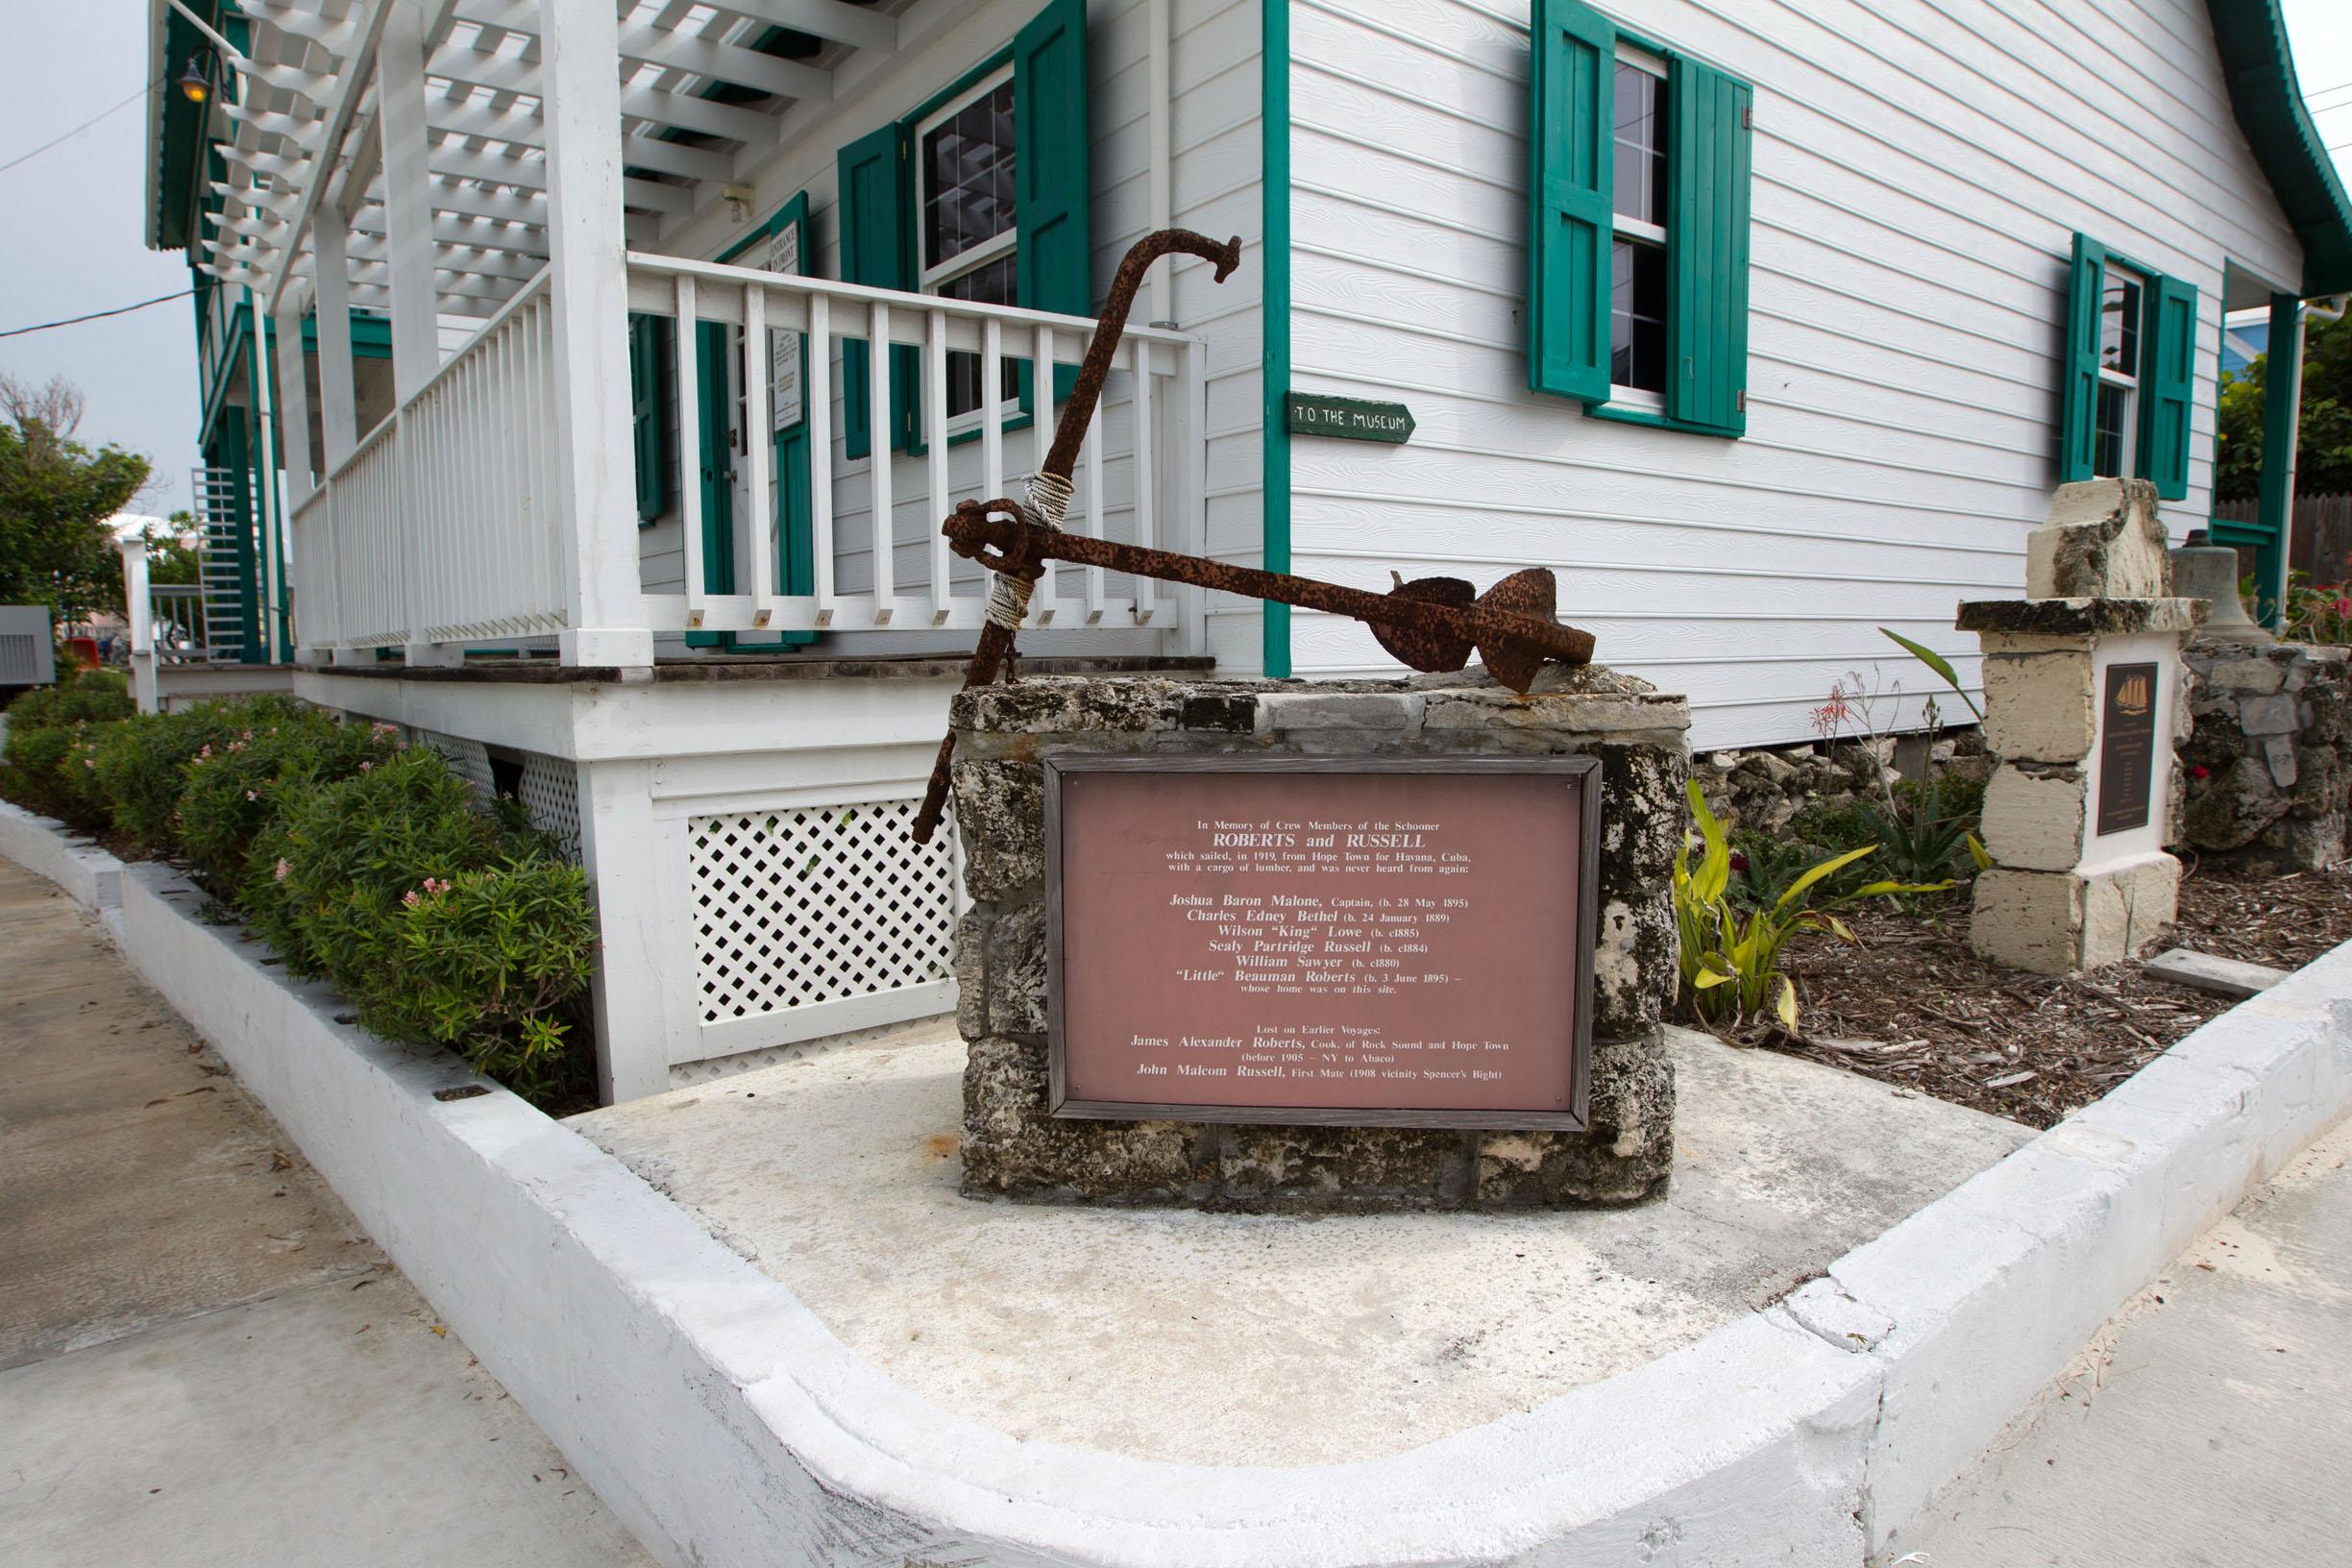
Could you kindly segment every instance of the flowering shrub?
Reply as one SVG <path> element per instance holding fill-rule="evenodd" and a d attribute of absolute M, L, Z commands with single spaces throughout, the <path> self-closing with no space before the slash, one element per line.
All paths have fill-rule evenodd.
<path fill-rule="evenodd" d="M 363 1024 L 387 1038 L 445 1045 L 528 1096 L 572 1101 L 587 1087 L 588 1060 L 575 1040 L 595 954 L 595 923 L 584 876 L 509 809 L 495 818 L 477 809 L 471 789 L 430 748 L 401 749 L 395 726 L 349 723 L 280 698 L 204 705 L 174 715 L 135 717 L 118 678 L 68 702 L 49 697 L 21 726 L 14 707 L 1 779 L 13 798 L 84 826 L 111 826 L 150 846 L 178 850 L 224 901 L 240 911 L 296 972 L 329 979 L 355 1004 Z"/>
<path fill-rule="evenodd" d="M 2304 572 L 2290 572 L 2282 635 L 2289 642 L 2336 646 L 2352 645 L 2352 583 L 2314 585 Z"/>
<path fill-rule="evenodd" d="M 281 716 L 262 716 L 222 746 L 205 747 L 185 765 L 178 807 L 180 843 L 186 859 L 218 894 L 242 907 L 253 901 L 245 887 L 253 845 L 283 798 L 318 785 L 351 777 L 389 761 L 397 754 L 396 726 L 339 723 L 318 710 L 300 710 Z"/>
<path fill-rule="evenodd" d="M 98 738 L 94 757 L 97 787 L 105 796 L 115 828 L 152 848 L 165 851 L 181 847 L 183 773 L 192 761 L 207 760 L 250 744 L 243 736 L 254 729 L 291 719 L 303 710 L 289 699 L 270 696 L 237 702 L 208 702 L 175 713 L 135 716 Z"/>
<path fill-rule="evenodd" d="M 89 734 L 135 712 L 123 676 L 113 672 L 73 672 L 61 676 L 56 685 L 24 693 L 9 707 L 7 740 L 0 751 L 0 795 L 35 811 L 88 831 L 108 826 L 109 817 L 84 764 Z"/>

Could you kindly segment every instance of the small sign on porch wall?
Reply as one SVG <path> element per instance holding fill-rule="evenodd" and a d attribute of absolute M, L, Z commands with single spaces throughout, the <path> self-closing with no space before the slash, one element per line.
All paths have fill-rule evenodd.
<path fill-rule="evenodd" d="M 1410 439 L 1416 424 L 1408 406 L 1400 403 L 1372 401 L 1320 394 L 1291 392 L 1286 394 L 1286 427 L 1289 432 L 1401 445 Z"/>
<path fill-rule="evenodd" d="M 772 430 L 780 432 L 799 424 L 804 418 L 799 349 L 800 333 L 790 330 L 770 330 L 771 401 Z M 781 275 L 799 276 L 802 270 L 799 250 L 800 224 L 794 222 L 779 223 L 770 237 L 765 270 Z"/>

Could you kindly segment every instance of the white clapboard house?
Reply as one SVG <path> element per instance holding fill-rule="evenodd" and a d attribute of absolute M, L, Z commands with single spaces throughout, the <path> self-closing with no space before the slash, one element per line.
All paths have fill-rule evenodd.
<path fill-rule="evenodd" d="M 1830 682 L 1874 661 L 1919 692 L 1879 625 L 1961 653 L 1954 602 L 2021 591 L 2021 544 L 2063 478 L 2150 476 L 2176 535 L 2206 519 L 2223 310 L 2266 307 L 2274 379 L 2291 372 L 2301 302 L 2352 288 L 2352 222 L 2300 99 L 2275 0 L 153 0 L 153 233 L 206 273 L 200 323 L 249 500 L 254 638 L 292 650 L 304 697 L 406 726 L 576 840 L 598 883 L 605 949 L 598 1004 L 608 1093 L 618 1097 L 949 1005 L 954 847 L 915 848 L 903 834 L 982 612 L 983 583 L 936 532 L 953 500 L 1004 493 L 1037 464 L 1114 266 L 1135 238 L 1168 224 L 1243 241 L 1237 277 L 1184 258 L 1151 278 L 1078 473 L 1071 527 L 1384 589 L 1392 574 L 1557 572 L 1564 617 L 1598 633 L 1603 658 L 1690 695 L 1701 746 L 1800 741 Z M 1028 652 L 1304 678 L 1395 671 L 1358 625 L 1066 568 L 1040 588 Z M 1292 395 L 1406 404 L 1404 443 L 1293 431 Z M 2282 460 L 2240 543 L 2275 548 L 2292 480 Z"/>

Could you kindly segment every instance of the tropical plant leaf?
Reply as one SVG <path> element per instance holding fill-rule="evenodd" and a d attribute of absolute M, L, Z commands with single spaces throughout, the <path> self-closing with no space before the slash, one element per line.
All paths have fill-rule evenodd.
<path fill-rule="evenodd" d="M 1882 625 L 1879 631 L 1917 658 L 1948 685 L 1981 723 L 1983 718 L 1982 711 L 1964 689 L 1954 669 L 1948 660 L 1933 650 Z"/>

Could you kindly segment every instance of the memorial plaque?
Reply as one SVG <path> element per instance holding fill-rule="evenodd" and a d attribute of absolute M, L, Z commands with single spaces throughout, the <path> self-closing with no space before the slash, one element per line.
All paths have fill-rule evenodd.
<path fill-rule="evenodd" d="M 1599 765 L 1591 758 L 1336 758 L 1070 756 L 1044 763 L 1051 1110 L 1056 1116 L 1574 1130 L 1585 1127 L 1598 843 Z"/>
<path fill-rule="evenodd" d="M 2106 672 L 2101 721 L 2100 773 L 2095 831 L 2102 836 L 2146 826 L 2151 819 L 2151 799 L 2155 775 L 2158 665 L 2151 662 L 2110 665 Z"/>

